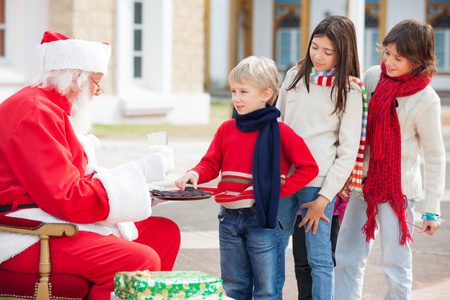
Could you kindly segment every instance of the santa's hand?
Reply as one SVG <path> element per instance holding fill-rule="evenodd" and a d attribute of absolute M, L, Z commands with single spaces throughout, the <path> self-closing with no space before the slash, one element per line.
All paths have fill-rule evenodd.
<path fill-rule="evenodd" d="M 94 150 L 97 151 L 98 151 L 101 145 L 101 144 L 100 140 L 94 135 L 92 134 L 88 134 L 84 136 L 86 137 L 86 139 L 90 142 L 93 147 Z"/>
<path fill-rule="evenodd" d="M 157 152 L 149 154 L 144 157 L 138 161 L 138 164 L 148 183 L 149 182 L 159 181 L 165 178 L 174 168 L 174 153 L 172 148 L 166 146 Z"/>

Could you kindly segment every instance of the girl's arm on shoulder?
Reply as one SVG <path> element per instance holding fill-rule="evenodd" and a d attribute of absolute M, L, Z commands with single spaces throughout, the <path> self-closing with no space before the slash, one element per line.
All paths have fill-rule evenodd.
<path fill-rule="evenodd" d="M 363 82 L 366 89 L 368 99 L 372 96 L 370 94 L 374 91 L 380 79 L 381 71 L 381 69 L 379 65 L 370 67 L 366 72 L 365 71 Z"/>

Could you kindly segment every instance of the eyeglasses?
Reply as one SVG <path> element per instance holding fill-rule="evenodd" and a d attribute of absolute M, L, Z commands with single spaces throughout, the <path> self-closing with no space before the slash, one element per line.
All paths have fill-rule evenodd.
<path fill-rule="evenodd" d="M 95 96 L 97 96 L 101 95 L 104 91 L 100 86 L 92 77 L 92 76 L 90 77 L 97 87 L 97 88 L 95 92 Z"/>

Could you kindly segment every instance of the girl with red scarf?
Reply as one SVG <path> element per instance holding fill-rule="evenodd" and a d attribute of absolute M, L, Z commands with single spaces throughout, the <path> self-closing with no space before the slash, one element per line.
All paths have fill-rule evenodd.
<path fill-rule="evenodd" d="M 364 155 L 363 186 L 362 192 L 352 192 L 341 228 L 336 249 L 336 299 L 361 299 L 365 264 L 377 233 L 381 231 L 381 268 L 386 276 L 388 287 L 385 299 L 410 299 L 412 283 L 412 257 L 409 244 L 412 240 L 412 225 L 414 221 L 414 205 L 422 195 L 422 184 L 420 168 L 420 151 L 424 155 L 424 189 L 423 224 L 418 233 L 426 232 L 431 235 L 440 227 L 440 200 L 444 190 L 445 180 L 445 151 L 442 138 L 440 116 L 440 98 L 429 85 L 436 70 L 436 61 L 434 51 L 434 33 L 432 27 L 413 20 L 405 20 L 393 27 L 383 41 L 383 53 L 381 65 L 370 68 L 365 74 L 364 81 L 369 98 L 369 110 L 366 146 Z"/>

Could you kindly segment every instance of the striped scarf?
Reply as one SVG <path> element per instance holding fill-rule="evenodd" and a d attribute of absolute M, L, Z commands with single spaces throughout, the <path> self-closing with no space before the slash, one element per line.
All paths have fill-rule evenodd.
<path fill-rule="evenodd" d="M 366 133 L 368 110 L 368 104 L 366 92 L 365 88 L 362 82 L 359 78 L 353 76 L 349 76 L 347 81 L 352 81 L 356 83 L 361 88 L 362 92 L 363 109 L 362 114 L 362 126 L 361 133 L 360 144 L 357 155 L 355 165 L 352 171 L 349 179 L 350 189 L 362 192 L 363 159 L 364 149 L 366 138 Z M 321 86 L 331 86 L 335 80 L 335 76 L 329 76 L 335 69 L 335 68 L 322 72 L 317 71 L 313 68 L 311 68 L 310 80 L 314 83 Z"/>
<path fill-rule="evenodd" d="M 431 81 L 432 75 L 425 72 L 417 76 L 407 75 L 396 77 L 389 77 L 386 73 L 386 65 L 382 63 L 380 80 L 370 101 L 370 117 L 368 122 L 367 143 L 370 147 L 370 157 L 369 168 L 363 191 L 365 199 L 368 205 L 366 210 L 367 220 L 362 229 L 365 234 L 367 242 L 375 238 L 374 234 L 377 228 L 376 217 L 378 210 L 377 204 L 388 202 L 399 221 L 400 236 L 399 241 L 400 245 L 406 245 L 412 238 L 407 226 L 406 219 L 407 197 L 402 193 L 401 182 L 401 130 L 396 110 L 396 98 L 412 95 L 424 89 Z"/>

